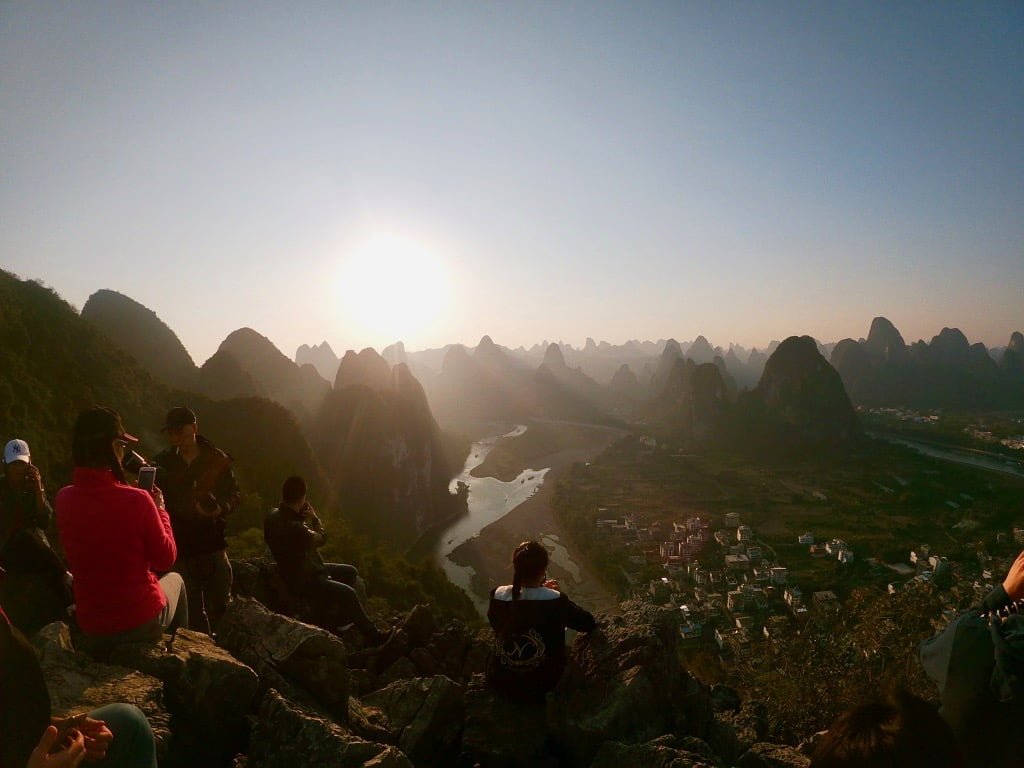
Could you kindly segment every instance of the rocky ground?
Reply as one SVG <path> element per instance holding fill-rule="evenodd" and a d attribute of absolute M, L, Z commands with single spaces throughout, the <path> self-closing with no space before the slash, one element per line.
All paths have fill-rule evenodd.
<path fill-rule="evenodd" d="M 397 621 L 399 629 L 382 651 L 364 651 L 351 631 L 332 633 L 267 608 L 286 609 L 272 568 L 262 561 L 235 562 L 238 592 L 215 641 L 202 634 L 184 630 L 156 645 L 122 645 L 101 662 L 75 650 L 72 633 L 65 624 L 51 624 L 34 636 L 57 716 L 118 700 L 137 704 L 149 717 L 158 738 L 162 766 L 248 766 L 252 768 L 449 766 L 610 768 L 614 766 L 717 767 L 805 766 L 809 761 L 799 749 L 764 742 L 768 726 L 759 707 L 726 688 L 706 688 L 679 665 L 676 645 L 678 633 L 673 612 L 638 602 L 623 603 L 618 613 L 600 616 L 598 631 L 575 639 L 566 675 L 543 707 L 522 707 L 496 696 L 483 685 L 488 635 L 434 615 L 429 606 L 419 606 Z"/>

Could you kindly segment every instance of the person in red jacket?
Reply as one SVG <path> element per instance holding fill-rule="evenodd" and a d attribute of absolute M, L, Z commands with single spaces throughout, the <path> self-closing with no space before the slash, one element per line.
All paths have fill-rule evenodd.
<path fill-rule="evenodd" d="M 158 579 L 157 573 L 169 571 L 178 555 L 171 525 L 159 488 L 149 492 L 129 486 L 121 463 L 127 446 L 138 439 L 126 433 L 115 410 L 97 406 L 79 414 L 73 429 L 73 483 L 61 489 L 56 496 L 56 516 L 59 533 L 73 581 L 77 623 L 87 639 L 87 650 L 96 654 L 119 643 L 160 638 L 163 631 L 187 626 L 187 599 L 182 576 L 170 571 Z"/>

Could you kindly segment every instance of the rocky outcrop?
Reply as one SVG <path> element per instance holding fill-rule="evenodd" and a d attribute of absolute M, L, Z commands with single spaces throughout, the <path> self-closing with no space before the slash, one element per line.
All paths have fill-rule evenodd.
<path fill-rule="evenodd" d="M 484 641 L 456 622 L 443 623 L 423 604 L 396 620 L 393 641 L 371 652 L 348 639 L 272 612 L 250 598 L 238 597 L 230 608 L 215 645 L 209 637 L 185 630 L 156 644 L 120 646 L 111 653 L 119 666 L 100 664 L 75 651 L 66 625 L 51 624 L 33 638 L 59 714 L 121 700 L 137 704 L 148 714 L 161 742 L 162 766 L 228 766 L 260 768 L 308 765 L 371 768 L 464 766 L 573 768 L 645 765 L 714 767 L 733 766 L 804 768 L 808 760 L 792 747 L 770 743 L 763 707 L 722 686 L 710 690 L 689 674 L 679 661 L 677 612 L 636 600 L 622 604 L 621 614 L 600 616 L 597 630 L 575 638 L 565 676 L 543 706 L 514 703 L 483 686 Z"/>
<path fill-rule="evenodd" d="M 246 716 L 253 704 L 260 683 L 256 673 L 202 633 L 180 629 L 171 643 L 121 645 L 109 657 L 113 663 L 151 675 L 163 683 L 164 702 L 172 717 L 172 725 L 177 735 L 173 743 L 173 759 L 179 762 L 195 761 L 212 764 L 221 764 L 245 748 Z"/>
<path fill-rule="evenodd" d="M 364 740 L 345 728 L 300 705 L 271 688 L 264 697 L 254 717 L 250 739 L 247 766 L 251 768 L 295 768 L 299 766 L 316 766 L 320 768 L 413 768 L 410 760 L 396 747 Z"/>
<path fill-rule="evenodd" d="M 147 716 L 156 736 L 159 756 L 167 756 L 171 741 L 171 717 L 164 705 L 163 684 L 156 677 L 123 667 L 99 663 L 74 649 L 68 625 L 58 622 L 45 627 L 33 636 L 32 642 L 39 655 L 51 702 L 51 711 L 54 716 L 66 716 L 80 712 L 87 712 L 114 702 L 125 702 L 139 707 Z"/>
<path fill-rule="evenodd" d="M 267 686 L 284 687 L 282 679 L 306 693 L 317 703 L 343 722 L 348 718 L 349 685 L 347 651 L 344 644 L 330 632 L 271 612 L 254 599 L 238 598 L 232 601 L 219 629 L 218 642 L 226 649 L 253 668 Z"/>
<path fill-rule="evenodd" d="M 417 765 L 450 763 L 461 734 L 464 711 L 463 687 L 443 675 L 399 680 L 363 697 L 363 705 L 377 708 L 386 716 L 389 728 L 399 748 Z"/>

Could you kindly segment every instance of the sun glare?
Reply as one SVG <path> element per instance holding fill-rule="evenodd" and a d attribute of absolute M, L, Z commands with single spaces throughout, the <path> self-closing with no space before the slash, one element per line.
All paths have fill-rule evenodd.
<path fill-rule="evenodd" d="M 341 266 L 338 281 L 340 309 L 347 322 L 357 327 L 371 344 L 381 344 L 399 340 L 408 341 L 424 334 L 437 324 L 447 309 L 451 295 L 450 277 L 444 264 L 429 250 L 417 242 L 392 235 L 380 235 L 364 241 L 349 252 Z"/>

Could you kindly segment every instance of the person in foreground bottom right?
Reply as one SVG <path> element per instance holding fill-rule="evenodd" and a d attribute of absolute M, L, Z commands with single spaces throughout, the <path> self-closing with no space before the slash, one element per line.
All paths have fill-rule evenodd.
<path fill-rule="evenodd" d="M 596 625 L 594 617 L 559 591 L 557 582 L 547 579 L 548 553 L 544 546 L 535 541 L 525 541 L 515 548 L 512 560 L 514 574 L 512 585 L 498 586 L 490 592 L 488 619 L 495 634 L 487 672 L 487 684 L 513 699 L 527 701 L 540 699 L 557 684 L 566 663 L 565 628 L 589 633 Z"/>
<path fill-rule="evenodd" d="M 964 752 L 966 767 L 1001 768 L 1007 766 L 1024 766 L 1024 611 L 1024 551 L 1011 566 L 1003 584 L 998 586 L 976 607 L 962 614 L 937 635 L 925 641 L 921 647 L 921 659 L 924 670 L 939 687 L 942 700 L 941 715 L 952 729 Z"/>
<path fill-rule="evenodd" d="M 905 691 L 897 691 L 881 698 L 862 704 L 840 715 L 819 742 L 811 758 L 810 768 L 961 768 L 964 764 L 959 748 L 950 729 L 931 704 Z"/>

